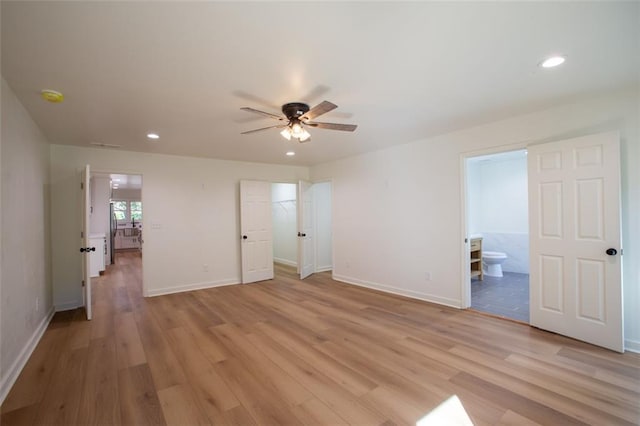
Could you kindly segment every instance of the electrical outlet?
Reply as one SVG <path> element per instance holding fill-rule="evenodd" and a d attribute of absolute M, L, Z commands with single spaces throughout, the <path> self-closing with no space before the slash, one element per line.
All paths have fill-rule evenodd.
<path fill-rule="evenodd" d="M 431 279 L 431 272 L 427 272 L 429 271 L 425 272 L 425 279 L 426 281 L 430 281 Z"/>
<path fill-rule="evenodd" d="M 35 302 L 35 309 L 37 313 L 39 310 L 39 297 L 36 297 Z"/>
<path fill-rule="evenodd" d="M 209 270 L 209 268 L 207 264 L 203 264 L 203 272 L 208 272 Z"/>
<path fill-rule="evenodd" d="M 347 269 L 350 268 L 350 262 L 346 261 L 348 262 L 345 262 L 345 266 Z"/>

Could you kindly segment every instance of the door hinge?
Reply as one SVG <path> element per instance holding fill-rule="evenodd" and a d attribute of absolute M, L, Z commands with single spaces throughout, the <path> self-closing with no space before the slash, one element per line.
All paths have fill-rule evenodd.
<path fill-rule="evenodd" d="M 84 188 L 84 184 L 85 183 L 81 182 L 81 190 L 85 189 Z"/>
<path fill-rule="evenodd" d="M 82 287 L 85 287 L 85 282 L 86 281 L 82 280 Z"/>
<path fill-rule="evenodd" d="M 81 233 L 81 238 L 84 238 L 84 234 L 82 230 Z"/>
<path fill-rule="evenodd" d="M 620 252 L 621 257 L 623 254 L 623 250 L 621 247 Z"/>

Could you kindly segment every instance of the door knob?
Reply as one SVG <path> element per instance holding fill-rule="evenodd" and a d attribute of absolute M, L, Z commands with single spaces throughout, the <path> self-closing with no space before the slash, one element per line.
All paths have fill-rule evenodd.
<path fill-rule="evenodd" d="M 298 232 L 298 237 L 306 237 L 306 234 L 304 233 Z"/>
<path fill-rule="evenodd" d="M 606 250 L 606 254 L 612 256 L 613 256 L 617 254 L 617 250 L 614 248 L 610 248 Z"/>
<path fill-rule="evenodd" d="M 243 235 L 242 238 L 244 240 L 246 240 L 248 238 L 247 235 Z"/>

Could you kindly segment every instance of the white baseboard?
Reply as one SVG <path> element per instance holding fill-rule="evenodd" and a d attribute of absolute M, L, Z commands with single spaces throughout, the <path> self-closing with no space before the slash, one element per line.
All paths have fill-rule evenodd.
<path fill-rule="evenodd" d="M 625 340 L 624 345 L 624 350 L 627 351 L 636 353 L 640 353 L 640 341 L 629 340 Z"/>
<path fill-rule="evenodd" d="M 326 266 L 322 266 L 316 267 L 315 273 L 316 272 L 323 272 L 330 271 L 334 268 L 330 265 Z"/>
<path fill-rule="evenodd" d="M 293 261 L 287 259 L 277 258 L 274 257 L 274 262 L 277 263 L 289 266 L 297 267 L 297 262 Z"/>
<path fill-rule="evenodd" d="M 420 300 L 447 306 L 460 309 L 463 304 L 460 300 L 445 298 L 429 294 L 407 290 L 372 282 L 361 280 L 354 278 L 334 274 L 333 279 L 337 281 L 381 291 Z"/>
<path fill-rule="evenodd" d="M 151 297 L 163 295 L 183 292 L 218 287 L 230 285 L 240 284 L 241 280 L 237 278 L 229 278 L 231 279 L 220 280 L 212 282 L 205 282 L 188 284 L 170 287 L 159 289 L 151 289 L 146 292 L 145 297 Z"/>
<path fill-rule="evenodd" d="M 28 341 L 10 367 L 7 371 L 5 376 L 0 379 L 0 404 L 2 404 L 19 375 L 26 364 L 35 348 L 39 342 L 54 314 L 54 308 L 52 307 L 45 317 L 41 321 Z"/>

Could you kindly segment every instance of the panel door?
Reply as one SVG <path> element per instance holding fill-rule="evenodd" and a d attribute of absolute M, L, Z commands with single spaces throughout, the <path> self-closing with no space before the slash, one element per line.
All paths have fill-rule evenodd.
<path fill-rule="evenodd" d="M 532 146 L 528 149 L 530 227 L 531 250 L 530 255 L 530 318 L 531 325 L 621 352 L 623 348 L 621 267 L 619 137 L 618 133 L 606 133 Z"/>
<path fill-rule="evenodd" d="M 244 180 L 240 182 L 241 244 L 242 270 L 242 283 L 248 283 L 271 279 L 274 277 L 273 258 L 272 216 L 271 201 L 271 183 L 267 182 Z"/>
<path fill-rule="evenodd" d="M 313 236 L 314 232 L 313 213 L 313 199 L 312 184 L 304 181 L 299 181 L 298 188 L 297 207 L 298 221 L 298 261 L 300 278 L 303 279 L 312 274 L 315 270 L 315 242 Z"/>

